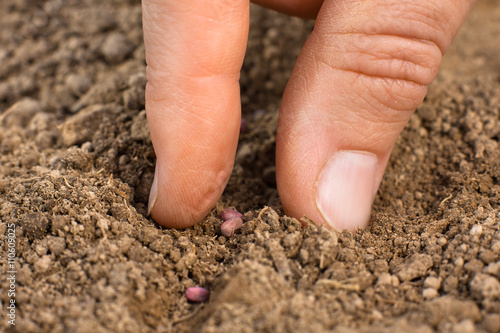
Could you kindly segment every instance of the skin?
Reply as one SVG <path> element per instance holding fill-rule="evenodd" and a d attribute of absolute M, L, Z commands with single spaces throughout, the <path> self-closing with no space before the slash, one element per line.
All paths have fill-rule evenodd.
<path fill-rule="evenodd" d="M 396 139 L 427 92 L 427 88 L 437 73 L 442 58 L 475 2 L 471 0 L 324 0 L 259 0 L 255 3 L 292 15 L 316 19 L 315 28 L 300 54 L 283 96 L 278 127 L 276 154 L 276 166 L 278 190 L 286 214 L 298 218 L 305 215 L 320 224 L 327 224 L 327 220 L 318 207 L 316 196 L 318 177 L 331 156 L 340 151 L 360 151 L 376 156 L 375 188 L 368 186 L 366 191 L 377 190 Z M 232 170 L 237 144 L 241 116 L 239 77 L 247 41 L 249 21 L 249 2 L 245 0 L 204 1 L 200 0 L 143 0 L 143 19 L 147 66 L 146 108 L 152 140 L 157 157 L 156 184 L 150 198 L 151 217 L 165 227 L 184 228 L 200 222 L 220 197 Z M 332 227 L 339 229 L 355 227 L 341 224 Z"/>

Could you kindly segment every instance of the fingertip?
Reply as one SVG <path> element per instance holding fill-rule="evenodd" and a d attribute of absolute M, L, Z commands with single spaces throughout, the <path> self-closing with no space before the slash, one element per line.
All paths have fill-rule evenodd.
<path fill-rule="evenodd" d="M 199 170 L 186 173 L 182 176 L 172 176 L 168 167 L 163 169 L 159 168 L 155 171 L 158 175 L 156 196 L 154 195 L 155 187 L 155 180 L 153 182 L 149 205 L 150 207 L 150 215 L 155 222 L 165 227 L 169 228 L 182 229 L 190 227 L 202 221 L 215 205 L 222 193 L 229 179 L 232 164 L 226 166 L 218 172 L 212 172 L 205 170 Z"/>
<path fill-rule="evenodd" d="M 192 226 L 200 222 L 208 215 L 219 199 L 229 179 L 229 172 L 222 171 L 212 179 L 205 179 L 199 183 L 196 189 L 187 189 L 183 191 L 159 190 L 157 198 L 154 202 L 151 211 L 151 217 L 157 223 L 167 228 L 184 229 Z"/>

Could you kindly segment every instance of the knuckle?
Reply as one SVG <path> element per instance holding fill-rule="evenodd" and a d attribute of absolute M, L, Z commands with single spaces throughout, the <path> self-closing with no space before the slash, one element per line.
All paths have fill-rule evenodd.
<path fill-rule="evenodd" d="M 447 46 L 447 23 L 442 21 L 442 8 L 435 4 L 419 5 L 409 1 L 393 2 L 383 7 L 358 9 L 361 14 L 354 24 L 342 24 L 338 22 L 319 24 L 311 36 L 312 44 L 317 47 L 311 55 L 319 66 L 327 66 L 329 71 L 340 72 L 347 85 L 354 88 L 349 90 L 368 111 L 366 115 L 379 121 L 390 122 L 407 120 L 414 110 L 423 99 L 427 91 L 427 85 L 431 83 L 438 71 L 442 59 L 443 51 Z"/>
<path fill-rule="evenodd" d="M 408 81 L 423 85 L 428 85 L 436 75 L 444 52 L 453 38 L 457 19 L 449 16 L 459 9 L 448 9 L 446 1 L 431 1 L 419 2 L 412 0 L 392 0 L 384 1 L 383 7 L 377 2 L 347 0 L 346 6 L 349 10 L 349 15 L 342 15 L 334 21 L 326 17 L 320 18 L 320 22 L 315 29 L 313 36 L 324 51 L 319 56 L 324 57 L 323 61 L 336 68 L 376 77 Z"/>
<path fill-rule="evenodd" d="M 338 40 L 327 46 L 328 50 L 323 49 L 322 52 L 315 52 L 313 56 L 316 63 L 322 64 L 334 72 L 341 72 L 347 86 L 354 88 L 349 90 L 359 95 L 354 97 L 363 102 L 368 110 L 385 110 L 380 115 L 390 122 L 393 117 L 393 111 L 398 112 L 405 111 L 412 112 L 423 99 L 427 91 L 427 85 L 431 83 L 437 73 L 442 56 L 438 47 L 434 43 L 392 35 L 350 34 L 334 37 L 344 39 Z M 406 119 L 408 115 L 399 115 L 396 119 L 402 116 Z M 332 43 L 331 38 L 327 43 Z"/>
<path fill-rule="evenodd" d="M 423 40 L 411 39 L 393 35 L 358 35 L 353 37 L 353 43 L 346 46 L 343 55 L 346 58 L 343 64 L 345 69 L 367 75 L 391 79 L 408 81 L 423 85 L 428 85 L 434 78 L 437 73 L 441 61 L 442 55 L 439 49 L 434 43 Z"/>

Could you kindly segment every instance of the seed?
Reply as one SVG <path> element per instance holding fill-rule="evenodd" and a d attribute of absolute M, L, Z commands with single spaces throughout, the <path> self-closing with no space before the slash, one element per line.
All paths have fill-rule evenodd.
<path fill-rule="evenodd" d="M 252 116 L 253 120 L 259 120 L 263 118 L 268 112 L 266 109 L 258 109 L 254 111 Z"/>
<path fill-rule="evenodd" d="M 242 218 L 240 217 L 236 217 L 229 219 L 222 223 L 221 227 L 221 231 L 223 235 L 227 237 L 231 237 L 233 236 L 235 231 L 242 226 L 243 222 Z"/>
<path fill-rule="evenodd" d="M 229 208 L 225 208 L 221 213 L 221 217 L 224 221 L 221 226 L 221 231 L 224 236 L 229 237 L 233 236 L 235 231 L 242 226 L 243 222 L 242 217 L 243 215 L 237 211 Z"/>
<path fill-rule="evenodd" d="M 241 121 L 240 129 L 240 133 L 247 133 L 249 130 L 249 126 L 247 120 L 244 118 L 242 118 Z"/>
<path fill-rule="evenodd" d="M 225 208 L 220 214 L 222 220 L 226 221 L 233 218 L 241 218 L 243 215 L 237 211 L 229 208 Z"/>
<path fill-rule="evenodd" d="M 200 287 L 189 287 L 188 289 L 187 287 L 185 294 L 187 299 L 192 302 L 197 302 L 197 303 L 206 301 L 208 299 L 210 292 L 206 288 Z"/>

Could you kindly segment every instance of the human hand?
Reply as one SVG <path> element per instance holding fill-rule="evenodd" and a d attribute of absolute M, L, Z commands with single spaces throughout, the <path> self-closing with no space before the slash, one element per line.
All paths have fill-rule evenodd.
<path fill-rule="evenodd" d="M 369 0 L 363 1 L 343 0 L 307 1 L 257 0 L 256 3 L 290 14 L 316 18 L 315 28 L 302 50 L 284 93 L 280 111 L 276 148 L 276 167 L 278 191 L 286 214 L 298 218 L 305 215 L 320 224 L 328 224 L 338 230 L 367 226 L 373 200 L 380 183 L 394 143 L 416 108 L 426 95 L 428 84 L 434 79 L 443 56 L 475 2 L 471 0 Z M 147 67 L 146 108 L 151 135 L 157 158 L 157 164 L 150 199 L 149 209 L 154 220 L 165 227 L 183 228 L 196 224 L 210 211 L 222 193 L 231 173 L 237 146 L 241 116 L 239 77 L 245 51 L 249 24 L 249 0 L 225 0 L 213 1 L 191 0 L 143 0 L 143 20 Z"/>

